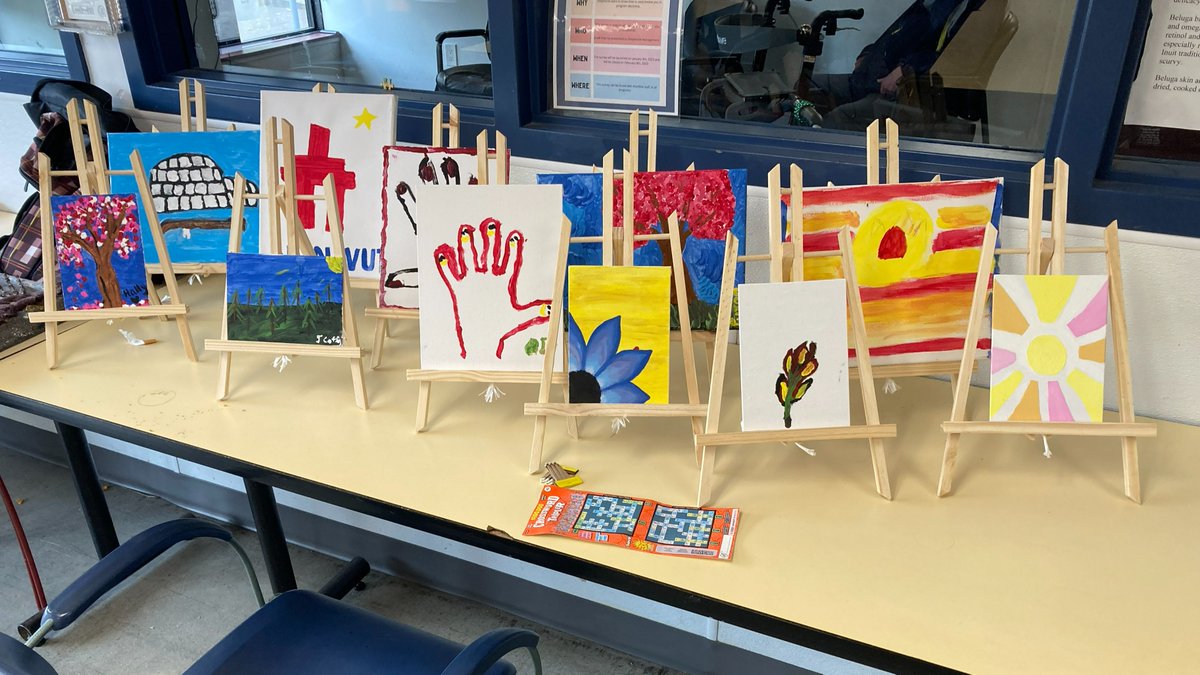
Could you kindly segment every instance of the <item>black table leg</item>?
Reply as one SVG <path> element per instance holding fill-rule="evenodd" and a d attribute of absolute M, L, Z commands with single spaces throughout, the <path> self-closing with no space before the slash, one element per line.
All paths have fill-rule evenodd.
<path fill-rule="evenodd" d="M 297 584 L 280 520 L 276 501 L 272 487 L 244 478 L 246 490 L 272 588 L 276 594 L 296 589 Z"/>
<path fill-rule="evenodd" d="M 82 429 L 55 421 L 55 427 L 64 447 L 77 492 L 93 541 L 98 557 L 102 558 L 116 548 L 119 543 L 87 440 Z"/>

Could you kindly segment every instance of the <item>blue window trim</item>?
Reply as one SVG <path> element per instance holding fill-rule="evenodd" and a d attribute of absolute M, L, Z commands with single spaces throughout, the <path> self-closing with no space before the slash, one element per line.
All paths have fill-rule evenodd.
<path fill-rule="evenodd" d="M 1041 152 L 1000 149 L 906 138 L 901 149 L 901 180 L 926 180 L 939 173 L 944 179 L 1005 177 L 1005 214 L 1026 216 L 1029 166 L 1042 157 L 1061 157 L 1071 165 L 1069 220 L 1101 226 L 1116 218 L 1123 228 L 1200 237 L 1191 215 L 1200 211 L 1200 166 L 1112 157 L 1149 16 L 1150 0 L 1078 0 L 1047 140 Z M 545 0 L 488 0 L 496 108 L 487 102 L 426 92 L 398 91 L 398 139 L 419 142 L 428 137 L 428 109 L 440 100 L 457 104 L 462 112 L 465 138 L 493 125 L 508 136 L 511 147 L 518 156 L 587 165 L 598 163 L 607 150 L 626 146 L 627 122 L 618 115 L 589 115 L 551 111 L 549 103 L 551 7 Z M 659 169 L 681 169 L 694 162 L 699 168 L 746 167 L 752 184 L 765 185 L 767 171 L 776 164 L 799 163 L 808 185 L 860 183 L 865 173 L 865 138 L 860 134 L 662 118 L 659 125 Z M 203 77 L 208 84 L 210 114 L 221 119 L 257 122 L 260 89 L 306 89 L 312 84 L 306 81 L 196 71 L 185 46 L 192 42 L 182 3 L 157 0 L 127 0 L 132 31 L 121 38 L 133 95 L 139 109 L 178 113 L 175 86 L 181 76 Z M 380 91 L 372 88 L 339 85 L 339 91 Z"/>
<path fill-rule="evenodd" d="M 38 81 L 45 78 L 68 79 L 87 81 L 89 77 L 79 35 L 63 31 L 59 33 L 64 54 L 62 56 L 43 54 L 36 54 L 0 49 L 0 92 L 29 95 Z"/>

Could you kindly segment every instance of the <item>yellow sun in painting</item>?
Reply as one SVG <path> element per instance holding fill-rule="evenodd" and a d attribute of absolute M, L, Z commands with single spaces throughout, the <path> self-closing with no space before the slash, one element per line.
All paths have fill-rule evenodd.
<path fill-rule="evenodd" d="M 1044 276 L 997 275 L 994 279 L 990 418 L 994 421 L 1101 421 L 1103 409 L 1103 385 L 1108 299 L 1107 276 Z"/>
<path fill-rule="evenodd" d="M 853 240 L 853 251 L 861 285 L 868 287 L 881 287 L 912 278 L 916 269 L 926 263 L 930 250 L 930 240 L 933 235 L 933 221 L 928 211 L 922 205 L 910 200 L 898 199 L 887 202 L 870 212 L 859 227 Z"/>

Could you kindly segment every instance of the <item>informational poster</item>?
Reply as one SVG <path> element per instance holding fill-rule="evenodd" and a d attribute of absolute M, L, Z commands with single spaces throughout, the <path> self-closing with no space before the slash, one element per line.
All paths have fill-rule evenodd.
<path fill-rule="evenodd" d="M 1200 6 L 1193 0 L 1153 0 L 1152 16 L 1138 72 L 1131 90 L 1124 124 L 1175 129 L 1200 130 Z"/>
<path fill-rule="evenodd" d="M 681 0 L 555 0 L 554 61 L 554 91 L 556 108 L 619 111 L 651 109 L 663 114 L 678 115 L 678 78 Z"/>

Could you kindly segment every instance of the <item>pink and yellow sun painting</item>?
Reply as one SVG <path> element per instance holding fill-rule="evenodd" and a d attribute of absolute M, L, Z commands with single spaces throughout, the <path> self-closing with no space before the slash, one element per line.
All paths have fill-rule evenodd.
<path fill-rule="evenodd" d="M 994 281 L 991 368 L 990 415 L 992 421 L 1044 421 L 1049 422 L 1102 421 L 1104 392 L 1103 388 L 1108 305 L 1108 281 L 1106 276 L 1044 275 L 1040 276 L 996 275 Z"/>

